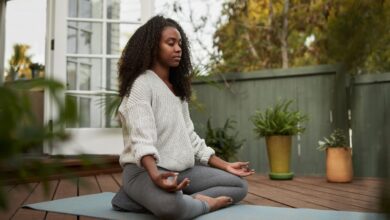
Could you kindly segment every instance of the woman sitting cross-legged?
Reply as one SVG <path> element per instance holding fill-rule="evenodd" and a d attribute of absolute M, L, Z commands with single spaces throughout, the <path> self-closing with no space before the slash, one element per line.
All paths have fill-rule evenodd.
<path fill-rule="evenodd" d="M 248 162 L 239 162 L 229 163 L 216 156 L 214 150 L 206 145 L 204 140 L 196 134 L 187 105 L 191 95 L 191 74 L 192 70 L 188 40 L 180 25 L 171 19 L 160 16 L 155 16 L 137 30 L 129 40 L 122 54 L 119 64 L 120 96 L 122 100 L 119 109 L 119 115 L 121 119 L 125 146 L 120 158 L 120 163 L 123 168 L 122 187 L 112 200 L 113 207 L 118 210 L 137 212 L 149 212 L 162 219 L 191 219 L 203 214 L 214 211 L 240 201 L 247 195 L 247 183 L 242 177 L 255 173 L 248 168 Z"/>

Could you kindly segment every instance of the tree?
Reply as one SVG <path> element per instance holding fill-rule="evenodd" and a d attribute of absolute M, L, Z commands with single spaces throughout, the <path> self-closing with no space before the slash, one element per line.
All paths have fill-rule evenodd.
<path fill-rule="evenodd" d="M 334 0 L 330 17 L 328 22 L 327 43 L 327 54 L 331 62 L 341 62 L 346 65 L 347 70 L 353 74 L 370 73 L 374 73 L 390 71 L 390 1 L 383 0 L 379 1 L 361 0 Z"/>
<path fill-rule="evenodd" d="M 15 80 L 15 78 L 18 74 L 23 73 L 25 74 L 29 72 L 29 67 L 31 63 L 31 56 L 27 55 L 27 51 L 30 47 L 29 45 L 25 44 L 15 44 L 13 47 L 13 54 L 8 62 L 9 66 L 8 73 L 8 80 L 11 81 Z"/>
<path fill-rule="evenodd" d="M 215 61 L 214 72 L 227 72 L 250 71 L 266 68 L 274 68 L 281 67 L 286 68 L 300 64 L 319 62 L 316 56 L 307 56 L 306 53 L 312 53 L 316 51 L 315 45 L 305 45 L 305 41 L 313 32 L 314 28 L 322 28 L 323 22 L 322 4 L 314 2 L 295 0 L 237 0 L 224 3 L 222 15 L 225 16 L 220 20 L 219 27 L 214 36 L 214 42 L 220 55 Z"/>
<path fill-rule="evenodd" d="M 214 35 L 214 44 L 217 50 L 213 60 L 211 73 L 240 72 L 247 72 L 260 69 L 322 64 L 328 63 L 341 62 L 351 69 L 351 73 L 359 73 L 364 69 L 371 72 L 389 70 L 389 5 L 389 1 L 349 0 L 237 0 L 225 2 L 218 28 Z"/>

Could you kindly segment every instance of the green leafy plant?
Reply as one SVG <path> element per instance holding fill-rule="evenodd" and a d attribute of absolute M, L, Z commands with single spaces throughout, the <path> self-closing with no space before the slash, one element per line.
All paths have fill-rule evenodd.
<path fill-rule="evenodd" d="M 222 128 L 212 128 L 211 122 L 208 118 L 207 124 L 206 138 L 205 139 L 207 145 L 211 147 L 216 151 L 216 155 L 221 158 L 227 161 L 231 159 L 237 159 L 235 155 L 236 155 L 237 151 L 241 148 L 245 140 L 237 140 L 238 132 L 233 135 L 229 134 L 229 130 L 235 130 L 233 125 L 237 122 L 228 118 Z"/>
<path fill-rule="evenodd" d="M 329 147 L 341 148 L 345 147 L 349 147 L 348 145 L 347 138 L 343 130 L 339 129 L 335 129 L 331 134 L 329 137 L 324 137 L 324 139 L 319 141 L 318 144 L 319 145 L 317 149 L 320 150 L 324 150 Z"/>
<path fill-rule="evenodd" d="M 43 64 L 37 63 L 31 63 L 29 66 L 29 67 L 31 71 L 31 78 L 33 79 L 39 77 L 39 73 L 44 71 L 45 70 L 45 66 Z"/>
<path fill-rule="evenodd" d="M 57 162 L 49 164 L 39 159 L 30 159 L 26 160 L 26 153 L 42 148 L 42 141 L 57 142 L 67 140 L 70 136 L 65 130 L 65 123 L 77 120 L 76 105 L 72 100 L 62 100 L 61 92 L 65 87 L 60 83 L 55 81 L 43 79 L 36 79 L 38 80 L 20 81 L 0 85 L 0 146 L 0 209 L 6 209 L 8 200 L 5 192 L 1 186 L 7 179 L 13 179 L 18 182 L 22 182 L 32 177 L 46 181 L 48 176 L 54 174 L 63 172 L 62 166 Z M 30 91 L 38 88 L 44 88 L 48 93 L 52 94 L 53 102 L 56 106 L 58 110 L 58 117 L 51 120 L 51 124 L 43 125 L 39 122 L 32 109 L 32 104 L 29 95 Z"/>
<path fill-rule="evenodd" d="M 251 115 L 251 119 L 255 127 L 254 131 L 255 131 L 258 137 L 263 137 L 275 135 L 295 135 L 303 132 L 305 129 L 301 124 L 309 118 L 298 111 L 293 111 L 289 110 L 289 107 L 293 101 L 291 100 L 284 100 L 283 102 L 279 101 L 272 107 L 267 108 L 264 113 L 258 109 L 252 117 Z"/>

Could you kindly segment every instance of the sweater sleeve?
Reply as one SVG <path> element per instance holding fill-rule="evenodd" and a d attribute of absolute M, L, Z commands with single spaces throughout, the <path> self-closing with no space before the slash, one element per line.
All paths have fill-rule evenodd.
<path fill-rule="evenodd" d="M 121 112 L 122 125 L 125 130 L 123 134 L 128 136 L 124 138 L 126 143 L 125 147 L 124 154 L 131 154 L 135 158 L 136 164 L 140 167 L 142 167 L 141 160 L 143 156 L 151 155 L 155 158 L 156 164 L 161 160 L 156 147 L 157 137 L 156 126 L 153 111 L 151 106 L 152 94 L 150 89 L 147 84 L 141 82 L 136 80 L 133 84 L 128 98 Z M 125 157 L 128 155 L 122 155 Z"/>
<path fill-rule="evenodd" d="M 191 142 L 192 146 L 194 149 L 195 155 L 195 159 L 201 162 L 202 164 L 207 165 L 209 160 L 211 156 L 215 154 L 215 152 L 212 148 L 207 146 L 204 139 L 200 138 L 196 132 L 194 130 L 194 126 L 192 120 L 191 120 L 188 106 L 188 102 L 185 101 L 183 109 L 183 114 L 187 129 Z"/>

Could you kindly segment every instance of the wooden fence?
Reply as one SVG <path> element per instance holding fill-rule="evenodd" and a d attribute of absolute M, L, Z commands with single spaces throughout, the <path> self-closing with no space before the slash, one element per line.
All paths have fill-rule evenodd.
<path fill-rule="evenodd" d="M 390 73 L 380 74 L 361 75 L 352 79 L 351 100 L 351 114 L 352 118 L 351 123 L 352 130 L 353 162 L 355 170 L 355 175 L 360 176 L 369 176 L 384 177 L 389 174 L 390 160 L 390 79 Z"/>
<path fill-rule="evenodd" d="M 384 77 L 374 78 L 357 77 L 352 79 L 346 75 L 340 66 L 328 65 L 320 65 L 300 68 L 269 70 L 247 73 L 239 73 L 225 74 L 211 78 L 208 82 L 198 80 L 193 82 L 193 88 L 198 100 L 203 104 L 204 110 L 200 111 L 192 107 L 191 114 L 197 131 L 200 136 L 204 137 L 207 119 L 211 118 L 213 127 L 221 127 L 228 118 L 237 120 L 236 129 L 239 133 L 238 138 L 247 140 L 237 156 L 241 160 L 248 160 L 258 172 L 268 172 L 268 162 L 264 139 L 258 139 L 253 131 L 254 126 L 249 119 L 257 109 L 263 110 L 272 105 L 279 99 L 294 99 L 293 108 L 301 111 L 309 116 L 309 120 L 306 124 L 306 130 L 302 135 L 294 137 L 292 159 L 292 170 L 298 175 L 323 175 L 325 171 L 325 153 L 317 150 L 317 141 L 330 134 L 333 129 L 340 128 L 347 131 L 350 126 L 353 130 L 354 164 L 356 174 L 360 176 L 380 176 L 380 172 L 376 171 L 377 164 L 366 167 L 362 163 L 376 163 L 378 157 L 385 157 L 377 153 L 385 150 L 389 143 L 389 133 L 390 93 L 390 78 L 388 74 Z M 366 120 L 370 120 L 370 138 L 365 131 L 367 125 Z M 354 119 L 350 124 L 348 117 L 349 105 Z M 369 93 L 380 100 L 373 102 Z M 370 114 L 370 108 L 375 108 L 375 114 Z M 367 159 L 365 155 L 371 155 Z M 366 146 L 360 144 L 365 142 Z M 365 123 L 364 127 L 360 123 Z"/>

